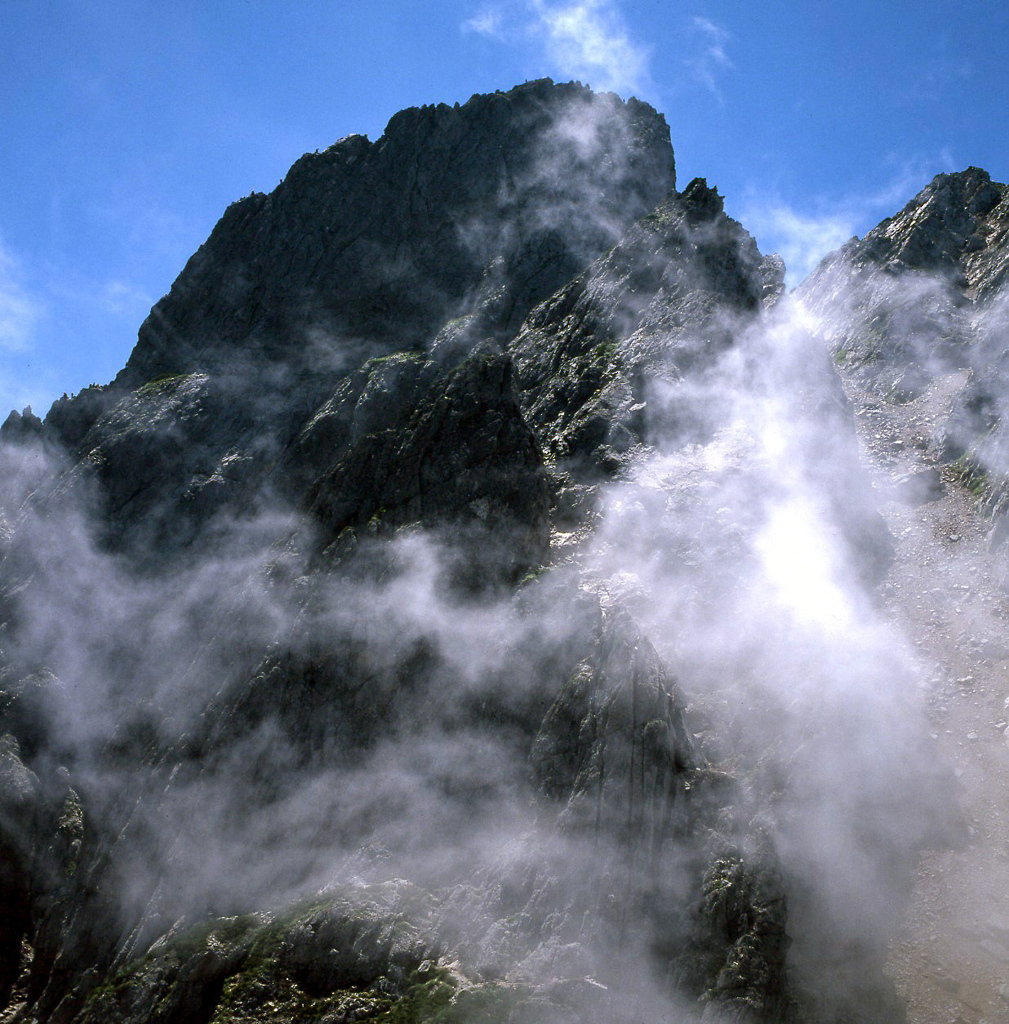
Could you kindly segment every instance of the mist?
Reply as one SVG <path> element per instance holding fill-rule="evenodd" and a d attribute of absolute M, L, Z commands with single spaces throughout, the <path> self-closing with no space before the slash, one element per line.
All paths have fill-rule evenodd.
<path fill-rule="evenodd" d="M 148 453 L 134 476 L 118 473 L 114 443 L 81 442 L 75 456 L 33 438 L 3 444 L 5 670 L 13 684 L 5 714 L 21 738 L 17 756 L 56 805 L 72 790 L 88 824 L 85 888 L 101 891 L 111 959 L 120 965 L 195 922 L 280 909 L 306 897 L 399 881 L 427 892 L 442 958 L 465 979 L 543 985 L 567 978 L 588 986 L 582 1019 L 634 1020 L 645 1014 L 733 1020 L 734 963 L 769 964 L 767 1020 L 794 999 L 870 1016 L 882 989 L 880 966 L 905 910 L 919 852 L 959 839 L 956 783 L 931 744 L 923 691 L 937 669 L 888 616 L 878 594 L 894 550 L 835 363 L 855 342 L 855 316 L 885 308 L 899 359 L 932 376 L 944 368 L 951 320 L 961 315 L 942 278 L 840 275 L 827 303 L 782 294 L 780 260 L 768 262 L 704 182 L 693 182 L 628 231 L 650 206 L 637 184 L 636 105 L 579 95 L 561 109 L 524 172 L 496 189 L 498 212 L 484 219 L 464 209 L 452 224 L 453 245 L 485 267 L 466 293 L 432 300 L 440 326 L 418 347 L 412 327 L 403 336 L 410 359 L 389 358 L 391 338 L 350 334 L 302 295 L 288 328 L 307 345 L 293 368 L 249 345 L 222 375 L 219 362 L 116 392 L 95 422 L 132 458 L 137 436 Z M 531 499 L 497 508 L 500 475 L 471 495 L 482 468 L 432 477 L 452 500 L 390 484 L 372 467 L 410 451 L 464 453 L 483 428 L 459 382 L 476 373 L 474 409 L 487 409 L 483 386 L 507 362 L 506 386 L 493 414 L 520 438 Z M 554 351 L 592 360 L 599 379 L 581 406 L 561 404 L 574 382 L 537 377 Z M 994 302 L 970 328 L 984 353 L 1005 323 L 1005 303 Z M 365 495 L 352 514 L 326 495 L 354 485 Z M 922 385 L 895 368 L 886 388 Z M 735 915 L 759 920 L 746 935 L 735 935 Z M 466 436 L 436 433 L 459 414 Z M 744 913 L 723 894 L 746 890 Z M 715 971 L 713 947 L 734 950 Z M 420 273 L 397 262 L 388 279 Z M 396 438 L 436 438 L 419 450 Z M 147 336 L 171 334 L 154 316 Z M 721 987 L 697 990 L 713 969 Z M 241 441 L 212 436 L 224 423 Z M 602 196 L 595 175 L 617 186 Z"/>

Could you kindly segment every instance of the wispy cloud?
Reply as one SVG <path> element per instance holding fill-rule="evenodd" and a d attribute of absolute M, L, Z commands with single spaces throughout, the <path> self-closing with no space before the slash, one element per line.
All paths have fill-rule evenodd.
<path fill-rule="evenodd" d="M 98 302 L 105 311 L 116 316 L 125 316 L 133 319 L 142 318 L 147 314 L 153 304 L 153 300 L 146 292 L 127 282 L 116 279 L 107 282 L 97 297 Z"/>
<path fill-rule="evenodd" d="M 790 284 L 797 284 L 815 267 L 826 254 L 838 248 L 856 233 L 856 223 L 850 215 L 844 212 L 822 215 L 802 213 L 782 201 L 764 206 L 751 206 L 744 216 L 744 224 L 761 242 L 762 248 L 775 250 L 784 258 Z"/>
<path fill-rule="evenodd" d="M 611 90 L 623 94 L 647 94 L 650 87 L 650 48 L 634 39 L 615 0 L 523 0 L 518 3 L 485 4 L 475 15 L 463 23 L 463 30 L 500 41 L 532 43 L 540 48 L 551 73 L 560 77 L 577 78 L 599 90 Z"/>
<path fill-rule="evenodd" d="M 686 64 L 695 80 L 702 84 L 720 102 L 725 102 L 718 82 L 722 75 L 734 66 L 726 51 L 726 47 L 731 37 L 728 31 L 708 18 L 696 16 L 691 19 L 691 30 L 697 41 L 697 53 L 687 60 Z"/>
<path fill-rule="evenodd" d="M 868 194 L 857 204 L 868 214 L 874 216 L 878 213 L 891 214 L 895 208 L 900 208 L 922 189 L 938 173 L 964 169 L 956 166 L 954 155 L 950 149 L 945 147 L 936 152 L 925 154 L 920 153 L 911 155 L 891 153 L 883 160 L 883 165 L 887 170 L 888 178 L 878 189 Z"/>
<path fill-rule="evenodd" d="M 966 86 L 975 75 L 974 69 L 970 62 L 960 59 L 952 59 L 942 54 L 938 54 L 930 58 L 925 59 L 913 73 L 902 91 L 898 94 L 900 99 L 909 104 L 918 105 L 932 103 L 949 98 L 948 94 Z"/>
<path fill-rule="evenodd" d="M 832 200 L 824 197 L 811 197 L 804 209 L 778 196 L 755 198 L 767 191 L 765 186 L 753 190 L 753 195 L 740 214 L 741 221 L 755 236 L 763 252 L 777 251 L 785 261 L 789 286 L 797 285 L 829 253 L 838 248 L 853 236 L 864 234 L 884 217 L 893 214 L 929 183 L 935 174 L 956 169 L 953 155 L 947 148 L 933 154 L 906 156 L 891 155 L 882 162 L 889 170 L 889 177 L 880 187 L 861 193 L 852 193 Z"/>
<path fill-rule="evenodd" d="M 596 87 L 621 92 L 640 92 L 647 84 L 650 53 L 647 48 L 633 41 L 618 10 L 609 0 L 579 0 L 573 3 L 551 4 L 536 0 L 533 8 L 545 31 L 548 55 L 567 74 L 587 80 Z"/>
<path fill-rule="evenodd" d="M 15 258 L 0 243 L 0 348 L 12 352 L 22 352 L 31 348 L 36 327 L 43 311 L 42 303 L 28 292 L 21 282 L 20 266 Z"/>
<path fill-rule="evenodd" d="M 506 39 L 504 15 L 499 7 L 485 7 L 475 15 L 464 22 L 462 27 L 465 32 L 472 32 L 492 39 L 501 40 Z"/>

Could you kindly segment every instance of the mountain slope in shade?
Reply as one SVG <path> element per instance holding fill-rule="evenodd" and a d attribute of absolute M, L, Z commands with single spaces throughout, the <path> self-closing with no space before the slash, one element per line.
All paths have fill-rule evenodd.
<path fill-rule="evenodd" d="M 699 178 L 677 193 L 667 125 L 647 104 L 539 81 L 507 92 L 398 114 L 377 142 L 354 136 L 297 162 L 275 192 L 235 203 L 142 326 L 136 350 L 114 382 L 57 402 L 44 420 L 14 414 L 4 426 L 0 795 L 0 881 L 11 912 L 0 925 L 0 991 L 18 1021 L 414 1020 L 419 1021 L 899 1021 L 903 1007 L 882 968 L 922 850 L 960 837 L 952 774 L 935 759 L 918 693 L 923 667 L 881 615 L 877 589 L 895 552 L 856 442 L 853 409 L 808 314 L 783 292 L 784 266 L 724 212 L 720 195 Z M 829 259 L 799 291 L 864 387 L 923 387 L 946 366 L 946 328 L 1000 307 L 1004 189 L 976 170 L 938 181 L 894 220 Z"/>

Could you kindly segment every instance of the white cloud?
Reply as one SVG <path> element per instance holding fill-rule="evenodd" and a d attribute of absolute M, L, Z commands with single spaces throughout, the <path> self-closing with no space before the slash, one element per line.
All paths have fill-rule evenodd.
<path fill-rule="evenodd" d="M 890 177 L 882 186 L 860 194 L 851 194 L 832 200 L 816 196 L 802 209 L 778 197 L 754 198 L 767 190 L 754 188 L 749 202 L 739 216 L 743 224 L 756 238 L 762 252 L 777 251 L 785 261 L 789 286 L 798 285 L 824 257 L 854 236 L 864 234 L 886 216 L 901 208 L 926 186 L 937 173 L 954 169 L 955 165 L 951 151 L 944 149 L 937 153 L 898 157 L 892 154 L 883 163 L 890 168 Z"/>
<path fill-rule="evenodd" d="M 543 0 L 533 0 L 532 9 L 539 23 L 538 30 L 544 32 L 547 55 L 565 75 L 584 80 L 596 88 L 626 93 L 642 92 L 647 85 L 650 50 L 632 40 L 618 8 L 609 0 L 578 0 L 566 3 L 548 3 Z"/>
<path fill-rule="evenodd" d="M 699 42 L 697 55 L 685 61 L 694 78 L 708 89 L 719 102 L 724 102 L 719 85 L 719 77 L 725 72 L 733 68 L 733 64 L 726 51 L 726 45 L 731 37 L 728 31 L 709 19 L 697 16 L 691 19 L 691 28 Z"/>
<path fill-rule="evenodd" d="M 500 40 L 505 39 L 504 24 L 504 17 L 499 7 L 485 7 L 473 17 L 465 21 L 462 26 L 464 31 L 471 32 L 490 38 Z"/>
<path fill-rule="evenodd" d="M 0 348 L 12 352 L 24 352 L 32 347 L 35 329 L 43 310 L 42 304 L 27 292 L 19 280 L 20 270 L 16 259 L 0 244 Z"/>
<path fill-rule="evenodd" d="M 744 225 L 758 238 L 762 251 L 777 251 L 785 261 L 790 284 L 797 284 L 815 267 L 826 254 L 838 248 L 856 233 L 853 219 L 843 213 L 838 213 L 820 216 L 801 213 L 782 201 L 762 207 L 752 205 L 742 217 Z"/>
<path fill-rule="evenodd" d="M 461 29 L 501 42 L 532 44 L 542 51 L 547 71 L 556 77 L 578 79 L 598 90 L 610 90 L 623 94 L 647 95 L 650 87 L 650 48 L 634 40 L 615 0 L 506 0 L 483 5 L 475 15 L 464 22 Z"/>

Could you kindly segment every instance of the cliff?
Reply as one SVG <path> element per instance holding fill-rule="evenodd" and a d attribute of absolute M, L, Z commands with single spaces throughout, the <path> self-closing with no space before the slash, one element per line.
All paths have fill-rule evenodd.
<path fill-rule="evenodd" d="M 918 850 L 956 835 L 949 771 L 933 759 L 920 717 L 888 715 L 917 679 L 877 624 L 874 591 L 894 552 L 856 446 L 854 417 L 833 363 L 784 290 L 781 259 L 763 254 L 702 178 L 677 191 L 667 123 L 647 104 L 544 81 L 449 106 L 402 111 L 375 143 L 356 135 L 300 159 L 273 193 L 235 202 L 141 327 L 136 348 L 114 382 L 6 422 L 0 699 L 0 883 L 11 911 L 0 924 L 0 991 L 13 1021 L 536 1020 L 899 1021 L 901 1004 L 881 970 L 891 930 L 879 908 L 904 905 Z M 1004 190 L 975 170 L 934 184 L 899 216 L 830 258 L 800 292 L 820 312 L 843 301 L 845 360 L 866 348 L 864 281 L 936 272 L 965 302 L 995 307 L 1002 293 Z M 893 374 L 913 373 L 903 334 L 891 334 Z"/>

